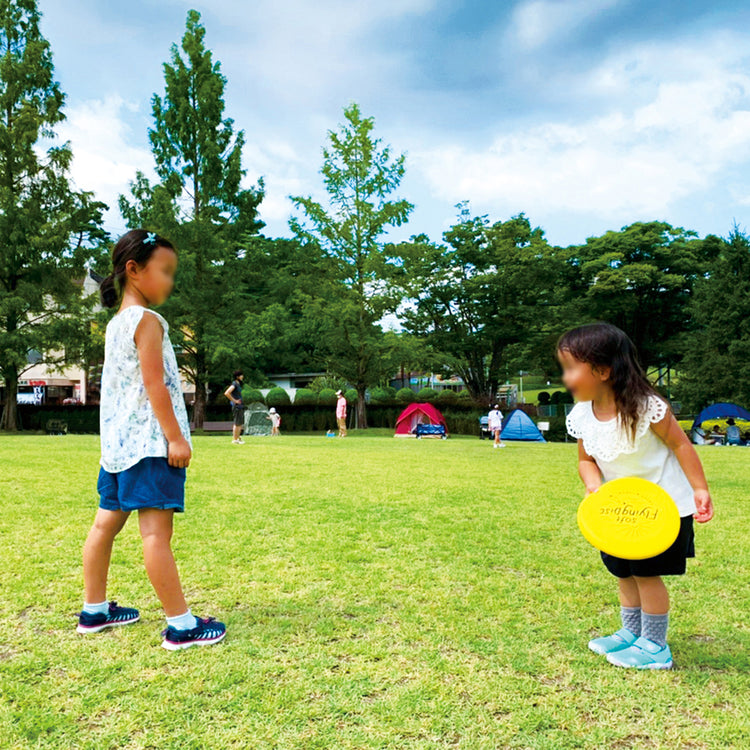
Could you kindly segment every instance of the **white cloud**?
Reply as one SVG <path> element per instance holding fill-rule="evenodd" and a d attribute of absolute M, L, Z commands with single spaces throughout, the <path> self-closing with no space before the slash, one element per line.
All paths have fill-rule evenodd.
<path fill-rule="evenodd" d="M 737 49 L 747 49 L 747 41 L 717 39 L 700 54 L 690 42 L 664 49 L 662 65 L 654 48 L 634 49 L 627 55 L 606 61 L 579 84 L 601 81 L 616 104 L 606 113 L 576 122 L 552 122 L 498 134 L 488 148 L 479 150 L 460 144 L 446 144 L 412 154 L 437 196 L 453 201 L 465 198 L 512 212 L 522 210 L 537 216 L 565 210 L 613 219 L 624 214 L 661 215 L 679 200 L 711 189 L 729 168 L 750 158 L 750 74 L 743 71 Z"/>
<path fill-rule="evenodd" d="M 117 202 L 119 194 L 127 194 L 129 184 L 139 169 L 154 179 L 153 158 L 149 149 L 133 145 L 134 133 L 127 121 L 129 116 L 137 112 L 137 107 L 114 95 L 102 100 L 88 100 L 68 108 L 67 120 L 57 128 L 57 140 L 71 142 L 74 157 L 71 172 L 72 179 L 78 189 L 93 191 L 98 199 L 108 204 L 110 208 L 107 218 L 107 226 L 116 232 L 123 228 Z M 260 176 L 265 178 L 266 196 L 261 205 L 261 218 L 277 227 L 284 226 L 292 211 L 289 195 L 305 192 L 305 182 L 300 174 L 300 168 L 304 166 L 293 145 L 269 133 L 262 143 L 248 143 L 243 150 L 243 162 L 252 166 L 244 182 L 247 187 L 256 183 Z"/>
<path fill-rule="evenodd" d="M 314 115 L 333 106 L 340 108 L 353 99 L 361 99 L 374 90 L 380 95 L 384 81 L 400 77 L 407 68 L 407 56 L 412 52 L 406 48 L 398 54 L 378 48 L 376 32 L 386 24 L 400 22 L 405 16 L 426 14 L 438 0 L 382 0 L 376 3 L 361 3 L 348 0 L 323 0 L 314 3 L 307 0 L 291 0 L 281 3 L 276 0 L 258 0 L 249 12 L 238 4 L 224 3 L 211 8 L 211 13 L 245 33 L 241 41 L 223 45 L 221 58 L 227 69 L 243 70 L 262 97 L 298 111 L 314 108 L 313 118 L 308 115 L 308 124 L 316 119 Z"/>
<path fill-rule="evenodd" d="M 153 161 L 150 150 L 132 145 L 133 134 L 126 122 L 125 115 L 136 111 L 136 106 L 126 102 L 118 96 L 114 95 L 104 99 L 83 101 L 67 108 L 67 120 L 57 128 L 58 140 L 71 142 L 74 157 L 70 173 L 78 189 L 96 192 L 96 197 L 109 205 L 108 224 L 122 225 L 117 206 L 118 195 L 127 191 L 128 185 L 139 169 L 148 175 L 153 173 Z"/>
<path fill-rule="evenodd" d="M 528 0 L 519 4 L 514 11 L 509 37 L 518 41 L 523 48 L 529 50 L 539 48 L 554 37 L 560 38 L 594 18 L 600 13 L 618 4 L 622 0 Z"/>
<path fill-rule="evenodd" d="M 262 175 L 265 185 L 265 196 L 260 206 L 260 218 L 276 231 L 284 227 L 293 210 L 289 195 L 304 194 L 307 190 L 304 176 L 305 166 L 292 144 L 276 137 L 271 136 L 262 143 L 248 143 L 243 150 L 243 162 L 251 166 L 246 179 L 246 185 L 254 184 Z"/>
<path fill-rule="evenodd" d="M 351 101 L 360 101 L 369 116 L 387 84 L 398 90 L 398 81 L 409 68 L 406 61 L 407 49 L 398 54 L 381 49 L 377 32 L 410 17 L 424 15 L 437 6 L 438 0 L 381 0 L 375 4 L 345 0 L 303 0 L 209 3 L 172 0 L 173 5 L 198 8 L 204 15 L 208 43 L 228 79 L 225 100 L 238 128 L 245 129 L 247 142 L 243 152 L 243 164 L 248 168 L 247 186 L 264 176 L 266 194 L 259 211 L 269 233 L 287 233 L 287 221 L 294 211 L 289 195 L 308 195 L 321 189 L 320 167 L 326 135 L 342 118 L 341 109 Z M 232 30 L 223 35 L 221 29 Z"/>

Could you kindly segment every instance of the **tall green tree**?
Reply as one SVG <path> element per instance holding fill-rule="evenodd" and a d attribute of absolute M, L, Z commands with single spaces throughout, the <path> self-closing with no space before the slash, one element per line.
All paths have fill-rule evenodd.
<path fill-rule="evenodd" d="M 317 301 L 325 296 L 322 287 L 328 277 L 327 265 L 329 261 L 314 243 L 300 243 L 296 239 L 257 237 L 248 244 L 247 257 L 253 272 L 244 278 L 245 290 L 250 298 L 239 329 L 241 345 L 248 358 L 241 363 L 246 371 L 246 383 L 252 378 L 263 383 L 267 375 L 274 373 L 319 370 L 325 367 L 325 354 L 321 349 L 321 319 L 313 313 Z"/>
<path fill-rule="evenodd" d="M 130 227 L 141 226 L 158 231 L 176 242 L 180 258 L 176 291 L 164 307 L 164 314 L 172 323 L 181 352 L 180 363 L 196 391 L 193 418 L 196 426 L 203 426 L 207 385 L 211 371 L 228 370 L 244 356 L 235 329 L 248 304 L 243 278 L 252 271 L 246 252 L 247 242 L 264 226 L 258 217 L 258 208 L 263 196 L 263 183 L 243 189 L 242 150 L 245 142 L 244 131 L 236 131 L 233 120 L 224 116 L 226 79 L 205 43 L 205 31 L 199 12 L 192 10 L 187 15 L 186 30 L 180 46 L 172 45 L 170 62 L 164 64 L 165 95 L 154 95 L 152 102 L 154 125 L 149 134 L 159 182 L 154 185 L 140 172 L 133 183 L 130 198 L 120 197 L 120 209 Z"/>
<path fill-rule="evenodd" d="M 5 403 L 0 422 L 0 429 L 17 430 L 17 396 L 19 377 L 29 365 L 29 352 L 35 350 L 48 365 L 62 364 L 87 338 L 89 317 L 92 301 L 83 299 L 80 285 L 88 261 L 97 254 L 106 234 L 101 230 L 103 204 L 95 202 L 91 193 L 73 191 L 67 175 L 73 157 L 69 144 L 51 145 L 55 126 L 64 120 L 64 95 L 55 79 L 51 48 L 39 29 L 40 15 L 35 0 L 0 0 L 0 373 L 5 385 Z"/>
<path fill-rule="evenodd" d="M 541 229 L 533 227 L 523 214 L 504 222 L 490 223 L 486 217 L 472 217 L 466 204 L 459 204 L 460 220 L 444 234 L 445 244 L 432 243 L 424 234 L 398 246 L 397 252 L 404 258 L 405 282 L 410 300 L 403 312 L 406 330 L 422 338 L 442 360 L 443 367 L 460 375 L 474 400 L 487 403 L 494 398 L 505 371 L 505 358 L 511 346 L 530 341 L 553 328 L 561 303 L 559 280 L 563 264 L 548 244 Z"/>
<path fill-rule="evenodd" d="M 679 396 L 691 408 L 697 410 L 717 401 L 732 401 L 750 408 L 750 287 L 750 238 L 736 227 L 726 241 L 720 241 L 717 256 L 707 273 L 696 282 L 690 309 L 695 328 L 681 340 L 685 355 L 680 369 Z M 715 243 L 718 238 L 706 238 Z"/>
<path fill-rule="evenodd" d="M 327 207 L 310 197 L 292 197 L 295 206 L 304 212 L 304 220 L 292 217 L 290 226 L 300 241 L 317 245 L 330 261 L 324 292 L 315 312 L 321 322 L 321 342 L 330 372 L 349 381 L 357 389 L 356 422 L 358 428 L 367 428 L 365 394 L 368 387 L 376 384 L 393 371 L 395 364 L 394 337 L 385 335 L 380 322 L 384 315 L 395 310 L 401 301 L 391 281 L 398 272 L 398 258 L 385 251 L 382 239 L 388 228 L 404 225 L 414 206 L 404 199 L 392 197 L 399 187 L 405 172 L 405 155 L 392 155 L 390 148 L 373 136 L 374 118 L 364 116 L 355 102 L 344 109 L 345 122 L 336 130 L 329 131 L 321 172 L 328 199 Z"/>
<path fill-rule="evenodd" d="M 627 226 L 618 232 L 610 231 L 599 237 L 589 238 L 585 244 L 577 248 L 570 248 L 568 262 L 575 267 L 578 277 L 573 283 L 571 318 L 580 322 L 604 320 L 622 328 L 636 344 L 643 364 L 649 368 L 671 368 L 680 361 L 682 354 L 680 335 L 691 328 L 689 308 L 693 285 L 707 270 L 716 249 L 716 242 L 699 240 L 696 233 L 661 222 L 638 223 Z"/>

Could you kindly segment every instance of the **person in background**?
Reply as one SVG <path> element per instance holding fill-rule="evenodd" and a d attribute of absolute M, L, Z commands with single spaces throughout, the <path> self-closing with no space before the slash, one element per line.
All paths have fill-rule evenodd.
<path fill-rule="evenodd" d="M 720 445 L 724 444 L 724 436 L 718 424 L 715 424 L 712 429 L 711 433 L 709 435 L 709 444 Z"/>
<path fill-rule="evenodd" d="M 268 419 L 272 422 L 272 427 L 271 436 L 280 436 L 280 431 L 281 417 L 273 406 L 269 410 Z"/>
<path fill-rule="evenodd" d="M 244 409 L 242 399 L 242 384 L 245 376 L 241 370 L 238 370 L 233 373 L 233 383 L 225 390 L 224 395 L 232 402 L 233 430 L 233 435 L 232 444 L 240 445 L 245 443 L 240 437 L 244 421 Z"/>
<path fill-rule="evenodd" d="M 495 404 L 488 414 L 488 429 L 494 434 L 494 441 L 493 448 L 503 448 L 507 446 L 501 441 L 501 434 L 503 423 L 503 415 L 499 408 L 499 404 Z"/>
<path fill-rule="evenodd" d="M 736 424 L 734 419 L 730 417 L 727 421 L 726 440 L 728 445 L 742 445 L 740 428 Z"/>
<path fill-rule="evenodd" d="M 336 393 L 337 398 L 336 409 L 336 416 L 338 428 L 339 430 L 338 437 L 343 438 L 347 435 L 346 425 L 347 407 L 347 402 L 342 390 L 338 390 Z"/>

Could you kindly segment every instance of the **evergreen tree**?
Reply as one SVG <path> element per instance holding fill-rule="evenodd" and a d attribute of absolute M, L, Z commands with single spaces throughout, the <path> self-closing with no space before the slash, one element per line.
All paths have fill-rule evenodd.
<path fill-rule="evenodd" d="M 705 276 L 696 282 L 690 309 L 696 328 L 682 339 L 682 345 L 685 352 L 678 389 L 679 395 L 691 409 L 698 410 L 713 402 L 724 401 L 737 402 L 746 408 L 750 408 L 750 380 L 747 375 L 750 370 L 750 239 L 735 226 L 727 241 L 720 241 L 718 256 Z M 708 237 L 705 241 L 717 244 L 717 238 Z"/>
<path fill-rule="evenodd" d="M 366 428 L 365 391 L 393 372 L 398 363 L 394 336 L 385 336 L 379 322 L 386 313 L 394 311 L 401 300 L 389 282 L 398 270 L 395 258 L 387 254 L 380 240 L 389 227 L 399 226 L 406 222 L 414 205 L 403 199 L 388 199 L 398 188 L 405 172 L 404 155 L 393 157 L 389 148 L 373 137 L 374 119 L 363 117 L 358 104 L 354 103 L 344 109 L 345 123 L 336 131 L 329 131 L 321 170 L 329 204 L 327 208 L 310 197 L 293 197 L 293 203 L 306 215 L 306 225 L 294 217 L 289 223 L 299 240 L 316 244 L 330 261 L 325 297 L 318 300 L 318 308 L 314 313 L 321 322 L 321 343 L 330 373 L 350 381 L 357 391 L 356 422 L 358 428 Z"/>
<path fill-rule="evenodd" d="M 574 294 L 571 317 L 579 322 L 602 320 L 615 324 L 626 332 L 635 344 L 645 367 L 672 368 L 682 357 L 680 334 L 690 329 L 689 305 L 694 282 L 704 274 L 709 264 L 713 245 L 697 238 L 696 233 L 661 222 L 638 222 L 623 228 L 620 232 L 610 231 L 599 237 L 589 238 L 585 245 L 571 249 L 569 260 L 579 272 L 578 293 Z"/>
<path fill-rule="evenodd" d="M 406 330 L 422 338 L 434 351 L 444 368 L 460 375 L 474 400 L 487 404 L 495 398 L 510 348 L 548 333 L 555 323 L 562 300 L 559 284 L 562 262 L 547 242 L 541 229 L 533 227 L 523 213 L 507 221 L 490 224 L 486 217 L 471 217 L 467 204 L 461 203 L 458 222 L 443 235 L 447 245 L 432 243 L 422 234 L 397 249 L 404 259 L 404 282 L 411 301 L 403 313 Z"/>
<path fill-rule="evenodd" d="M 87 339 L 91 300 L 83 300 L 80 285 L 86 265 L 106 237 L 101 228 L 103 204 L 95 202 L 91 194 L 72 190 L 67 174 L 73 156 L 69 145 L 50 145 L 55 126 L 64 120 L 64 95 L 55 79 L 50 45 L 39 31 L 40 14 L 35 0 L 0 0 L 0 374 L 5 384 L 5 404 L 0 422 L 0 429 L 17 430 L 17 394 L 19 378 L 29 364 L 29 351 L 36 350 L 48 364 L 64 364 Z"/>
<path fill-rule="evenodd" d="M 196 389 L 193 419 L 198 428 L 204 422 L 207 384 L 212 371 L 230 371 L 243 356 L 235 327 L 249 305 L 243 279 L 253 271 L 245 250 L 249 238 L 261 229 L 257 208 L 263 197 L 263 182 L 253 188 L 243 188 L 242 149 L 245 143 L 243 130 L 235 132 L 233 119 L 224 117 L 226 80 L 205 43 L 205 30 L 199 12 L 192 10 L 187 15 L 186 29 L 180 48 L 173 44 L 170 62 L 164 64 L 165 94 L 153 97 L 152 109 L 154 125 L 149 134 L 159 182 L 153 186 L 140 172 L 132 184 L 132 198 L 120 197 L 120 209 L 130 227 L 142 226 L 159 232 L 176 243 L 180 260 L 176 289 L 163 311 L 175 330 L 176 345 L 181 349 L 181 365 Z"/>

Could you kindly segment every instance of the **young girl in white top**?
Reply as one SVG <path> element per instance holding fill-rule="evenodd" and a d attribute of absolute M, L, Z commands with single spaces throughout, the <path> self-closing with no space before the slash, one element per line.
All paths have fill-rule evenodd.
<path fill-rule="evenodd" d="M 503 425 L 503 416 L 498 404 L 495 404 L 488 414 L 488 430 L 493 433 L 494 439 L 493 448 L 506 447 L 501 438 L 501 433 Z"/>
<path fill-rule="evenodd" d="M 270 407 L 268 418 L 271 422 L 272 426 L 271 436 L 280 436 L 280 431 L 281 417 L 276 411 L 274 407 Z"/>
<path fill-rule="evenodd" d="M 173 514 L 184 510 L 185 470 L 191 459 L 191 439 L 176 357 L 168 336 L 167 320 L 149 308 L 163 303 L 172 291 L 177 263 L 176 249 L 165 239 L 139 229 L 130 231 L 118 241 L 113 252 L 113 273 L 101 282 L 102 305 L 120 309 L 107 325 L 100 405 L 101 465 L 98 482 L 100 505 L 83 551 L 85 602 L 79 618 L 78 633 L 94 633 L 113 626 L 131 624 L 139 619 L 138 609 L 120 607 L 105 598 L 112 543 L 133 510 L 138 512 L 146 571 L 168 618 L 162 646 L 169 650 L 218 643 L 226 634 L 224 623 L 194 617 L 187 607 L 171 547 Z"/>
<path fill-rule="evenodd" d="M 670 669 L 674 662 L 666 639 L 670 598 L 661 576 L 685 574 L 687 557 L 694 557 L 693 518 L 702 523 L 712 519 L 713 508 L 704 473 L 697 454 L 666 403 L 649 383 L 638 361 L 634 345 L 619 328 L 604 322 L 574 328 L 562 336 L 558 343 L 558 357 L 563 369 L 563 380 L 578 402 L 566 419 L 568 432 L 578 440 L 579 472 L 588 494 L 597 490 L 602 483 L 620 477 L 640 477 L 657 483 L 671 495 L 681 515 L 681 527 L 675 543 L 661 555 L 643 560 L 626 560 L 601 553 L 605 567 L 618 578 L 622 628 L 612 635 L 592 640 L 588 646 L 597 653 L 606 655 L 609 662 L 617 666 L 647 669 Z"/>

